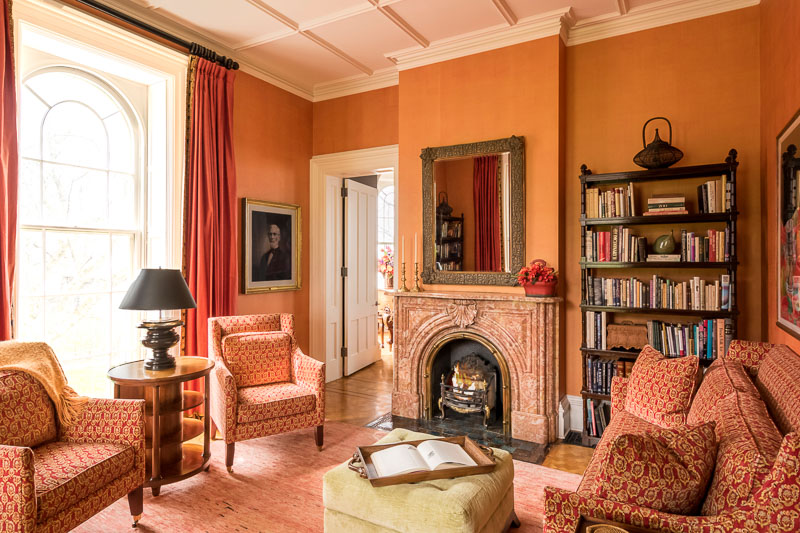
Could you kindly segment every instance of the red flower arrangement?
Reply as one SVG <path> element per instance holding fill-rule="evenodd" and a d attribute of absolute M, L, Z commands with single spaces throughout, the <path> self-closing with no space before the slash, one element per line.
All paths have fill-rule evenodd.
<path fill-rule="evenodd" d="M 558 275 L 556 271 L 553 267 L 547 266 L 546 261 L 539 259 L 532 260 L 530 265 L 521 269 L 518 274 L 517 281 L 522 286 L 534 284 L 540 282 L 549 283 L 557 281 Z"/>

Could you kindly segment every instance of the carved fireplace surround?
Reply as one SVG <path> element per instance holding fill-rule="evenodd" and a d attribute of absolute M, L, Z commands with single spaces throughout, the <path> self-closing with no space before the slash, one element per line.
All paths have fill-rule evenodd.
<path fill-rule="evenodd" d="M 506 431 L 510 421 L 510 435 L 517 439 L 546 444 L 555 440 L 557 430 L 559 347 L 559 313 L 560 297 L 532 298 L 510 294 L 454 292 L 442 293 L 427 292 L 417 293 L 395 293 L 395 333 L 392 414 L 413 419 L 425 419 L 436 415 L 431 405 L 430 377 L 426 373 L 430 361 L 445 340 L 459 337 L 460 332 L 464 337 L 477 339 L 502 358 L 508 370 L 508 382 L 502 383 L 509 388 L 510 403 L 506 408 L 510 417 L 505 419 Z"/>

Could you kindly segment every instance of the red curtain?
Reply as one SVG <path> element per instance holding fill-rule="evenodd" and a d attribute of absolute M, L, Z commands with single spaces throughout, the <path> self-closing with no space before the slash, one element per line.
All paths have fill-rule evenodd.
<path fill-rule="evenodd" d="M 501 252 L 499 203 L 497 170 L 498 166 L 498 155 L 491 155 L 473 158 L 473 189 L 475 220 L 475 258 L 477 271 L 501 271 Z"/>
<path fill-rule="evenodd" d="M 197 309 L 185 312 L 185 355 L 208 356 L 207 326 L 209 317 L 234 315 L 237 290 L 237 248 L 235 216 L 236 196 L 236 179 L 232 135 L 233 93 L 234 72 L 209 61 L 193 57 L 194 75 L 193 90 L 190 95 L 191 108 L 184 210 L 184 271 L 188 285 L 197 303 Z M 190 388 L 196 388 L 201 384 L 195 380 Z"/>
<path fill-rule="evenodd" d="M 12 339 L 12 319 L 13 285 L 15 270 L 15 259 L 17 228 L 18 160 L 16 117 L 16 89 L 13 60 L 13 47 L 11 25 L 10 0 L 3 0 L 2 47 L 0 54 L 0 72 L 2 87 L 2 96 L 0 96 L 0 340 Z"/>

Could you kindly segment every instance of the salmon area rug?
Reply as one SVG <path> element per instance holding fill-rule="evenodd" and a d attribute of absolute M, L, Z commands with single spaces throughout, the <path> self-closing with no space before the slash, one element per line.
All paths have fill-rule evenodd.
<path fill-rule="evenodd" d="M 147 487 L 144 492 L 144 512 L 137 529 L 132 529 L 127 498 L 122 498 L 75 529 L 75 533 L 187 533 L 191 532 L 290 533 L 323 532 L 322 477 L 329 469 L 350 459 L 357 446 L 371 444 L 386 434 L 382 431 L 343 423 L 331 422 L 325 424 L 324 447 L 320 453 L 314 443 L 313 430 L 305 430 L 237 443 L 233 474 L 228 474 L 224 464 L 225 446 L 224 441 L 213 441 L 210 471 L 200 473 L 189 479 L 162 487 L 160 496 L 154 497 Z M 511 532 L 530 533 L 541 531 L 543 516 L 543 488 L 548 485 L 573 490 L 578 486 L 581 476 L 515 460 L 515 510 L 523 526 Z"/>

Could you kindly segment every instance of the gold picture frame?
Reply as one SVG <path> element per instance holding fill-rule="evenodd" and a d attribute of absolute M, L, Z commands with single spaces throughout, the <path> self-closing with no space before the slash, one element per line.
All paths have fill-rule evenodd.
<path fill-rule="evenodd" d="M 257 200 L 250 198 L 242 198 L 242 226 L 241 281 L 241 293 L 252 294 L 296 290 L 301 289 L 301 251 L 302 245 L 301 220 L 301 209 L 299 205 Z"/>

